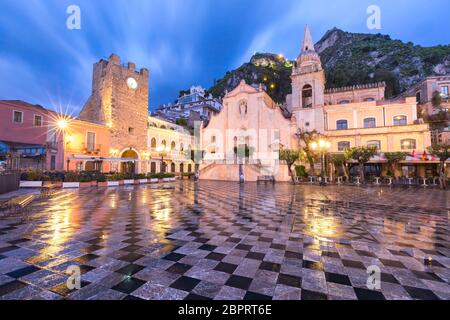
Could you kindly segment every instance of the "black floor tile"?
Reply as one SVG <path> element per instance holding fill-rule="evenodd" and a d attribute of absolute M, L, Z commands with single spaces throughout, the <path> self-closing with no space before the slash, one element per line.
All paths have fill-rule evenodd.
<path fill-rule="evenodd" d="M 210 253 L 207 257 L 206 255 L 206 259 L 208 259 L 218 261 L 222 261 L 226 256 L 225 254 L 215 253 L 214 252 Z"/>
<path fill-rule="evenodd" d="M 183 300 L 194 301 L 203 301 L 212 300 L 211 298 L 191 293 Z"/>
<path fill-rule="evenodd" d="M 303 268 L 305 268 L 319 271 L 323 271 L 324 269 L 323 264 L 320 262 L 312 262 L 307 260 L 303 260 Z"/>
<path fill-rule="evenodd" d="M 8 294 L 14 291 L 18 290 L 27 286 L 27 284 L 17 280 L 13 280 L 15 281 L 9 282 L 0 286 L 0 297 L 4 295 Z"/>
<path fill-rule="evenodd" d="M 214 268 L 214 270 L 223 272 L 231 274 L 235 271 L 238 266 L 237 265 L 221 262 Z"/>
<path fill-rule="evenodd" d="M 440 300 L 438 296 L 437 296 L 431 291 L 426 289 L 404 286 L 404 288 L 413 299 L 428 300 Z"/>
<path fill-rule="evenodd" d="M 20 278 L 35 272 L 41 270 L 41 269 L 35 266 L 30 266 L 17 270 L 16 270 L 7 274 L 9 276 L 16 279 Z"/>
<path fill-rule="evenodd" d="M 293 287 L 300 288 L 301 288 L 302 278 L 284 274 L 279 274 L 277 283 Z"/>
<path fill-rule="evenodd" d="M 129 265 L 124 267 L 120 269 L 115 271 L 116 272 L 127 276 L 131 276 L 144 269 L 144 267 L 139 265 L 131 264 Z"/>
<path fill-rule="evenodd" d="M 205 244 L 199 247 L 200 250 L 211 251 L 211 252 L 215 250 L 217 247 L 217 246 Z"/>
<path fill-rule="evenodd" d="M 272 297 L 265 295 L 257 293 L 249 292 L 247 292 L 243 300 L 254 301 L 272 300 Z"/>
<path fill-rule="evenodd" d="M 353 268 L 364 269 L 364 270 L 367 269 L 362 262 L 358 261 L 354 261 L 350 260 L 342 259 L 342 262 L 345 267 Z"/>
<path fill-rule="evenodd" d="M 182 275 L 192 268 L 192 266 L 185 264 L 180 263 L 176 263 L 169 268 L 165 270 L 172 273 L 173 273 Z"/>
<path fill-rule="evenodd" d="M 246 258 L 256 260 L 262 261 L 264 259 L 265 255 L 264 253 L 253 252 L 249 252 L 246 256 Z"/>
<path fill-rule="evenodd" d="M 111 289 L 122 292 L 123 293 L 129 294 L 133 292 L 146 283 L 147 282 L 131 277 L 129 277 L 124 280 L 115 286 L 111 288 Z"/>
<path fill-rule="evenodd" d="M 285 252 L 285 257 L 291 259 L 297 259 L 301 260 L 303 257 L 304 256 L 300 253 L 288 251 Z"/>
<path fill-rule="evenodd" d="M 228 286 L 237 288 L 241 289 L 246 290 L 250 287 L 252 280 L 251 278 L 235 275 L 231 275 L 231 276 L 226 283 Z"/>
<path fill-rule="evenodd" d="M 170 287 L 181 290 L 189 292 L 193 290 L 200 282 L 200 280 L 184 276 L 183 276 L 179 278 L 176 281 L 170 285 Z"/>
<path fill-rule="evenodd" d="M 263 270 L 276 272 L 279 273 L 281 269 L 281 265 L 277 263 L 275 263 L 263 261 L 260 266 L 259 269 Z"/>
<path fill-rule="evenodd" d="M 326 281 L 329 282 L 340 284 L 348 286 L 351 286 L 351 283 L 349 278 L 347 277 L 349 276 L 333 273 L 325 272 Z"/>
<path fill-rule="evenodd" d="M 166 255 L 163 259 L 171 261 L 177 262 L 183 258 L 185 257 L 185 255 L 172 252 L 170 254 Z"/>
<path fill-rule="evenodd" d="M 354 288 L 355 293 L 358 299 L 361 300 L 385 300 L 385 299 L 384 295 L 380 292 L 378 291 L 361 288 Z"/>
<path fill-rule="evenodd" d="M 140 254 L 134 253 L 129 253 L 124 255 L 117 259 L 119 260 L 131 263 L 135 262 L 135 261 L 140 259 L 145 256 Z"/>
<path fill-rule="evenodd" d="M 328 298 L 326 294 L 302 289 L 301 292 L 301 299 L 304 300 L 328 300 Z"/>

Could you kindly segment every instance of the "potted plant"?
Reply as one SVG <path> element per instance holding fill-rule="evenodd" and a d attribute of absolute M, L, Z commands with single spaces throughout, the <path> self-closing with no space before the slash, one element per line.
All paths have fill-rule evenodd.
<path fill-rule="evenodd" d="M 158 183 L 159 179 L 159 174 L 158 174 L 153 173 L 148 175 L 148 179 L 150 182 L 151 183 Z"/>
<path fill-rule="evenodd" d="M 90 177 L 84 176 L 85 177 L 80 177 L 79 180 L 79 187 L 82 188 L 88 188 L 92 186 L 91 184 L 92 180 Z"/>
<path fill-rule="evenodd" d="M 63 182 L 62 178 L 58 177 L 52 177 L 51 180 L 53 186 L 58 188 L 62 188 L 63 186 Z"/>
<path fill-rule="evenodd" d="M 134 184 L 134 180 L 131 174 L 122 174 L 123 185 L 132 185 Z"/>
<path fill-rule="evenodd" d="M 100 175 L 97 178 L 97 186 L 100 187 L 107 187 L 108 185 L 108 183 L 106 175 L 102 174 L 98 174 Z"/>
<path fill-rule="evenodd" d="M 42 178 L 42 173 L 38 171 L 28 171 L 23 173 L 22 172 L 21 178 L 20 187 L 25 188 L 37 188 L 42 187 L 43 183 Z"/>
<path fill-rule="evenodd" d="M 117 174 L 112 174 L 107 177 L 107 185 L 108 187 L 115 186 L 119 186 L 120 184 L 120 176 Z"/>
<path fill-rule="evenodd" d="M 64 177 L 63 188 L 79 188 L 80 186 L 79 177 L 77 173 L 69 171 L 70 172 L 66 172 Z"/>
<path fill-rule="evenodd" d="M 144 174 L 140 174 L 135 176 L 135 184 L 147 184 L 148 182 L 147 176 Z"/>

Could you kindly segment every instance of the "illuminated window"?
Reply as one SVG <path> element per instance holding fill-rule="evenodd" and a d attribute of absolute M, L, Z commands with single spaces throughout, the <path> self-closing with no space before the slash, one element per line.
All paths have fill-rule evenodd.
<path fill-rule="evenodd" d="M 368 141 L 367 143 L 367 147 L 371 148 L 372 147 L 376 147 L 377 150 L 381 150 L 381 141 L 375 140 L 371 141 Z"/>
<path fill-rule="evenodd" d="M 151 147 L 152 149 L 156 149 L 157 145 L 157 143 L 156 138 L 152 138 L 151 143 Z"/>
<path fill-rule="evenodd" d="M 345 151 L 345 150 L 350 148 L 350 142 L 348 141 L 341 141 L 343 142 L 338 142 L 338 151 Z"/>
<path fill-rule="evenodd" d="M 447 86 L 443 86 L 442 88 L 441 86 L 441 91 L 442 95 L 444 95 L 446 97 L 450 96 L 449 95 L 449 87 Z"/>
<path fill-rule="evenodd" d="M 175 151 L 176 147 L 176 143 L 173 141 L 171 144 L 171 150 L 174 151 Z"/>
<path fill-rule="evenodd" d="M 348 121 L 346 120 L 338 120 L 336 124 L 336 129 L 339 130 L 347 130 L 348 128 Z"/>
<path fill-rule="evenodd" d="M 394 120 L 393 122 L 394 126 L 403 126 L 407 125 L 407 116 L 401 115 L 400 116 L 396 116 L 395 115 Z"/>
<path fill-rule="evenodd" d="M 165 141 L 164 139 L 161 143 L 161 144 L 164 148 L 165 149 L 167 145 L 166 139 Z"/>
<path fill-rule="evenodd" d="M 374 118 L 367 118 L 365 119 L 364 120 L 364 128 L 375 128 L 376 126 L 376 119 Z"/>
<path fill-rule="evenodd" d="M 403 139 L 405 140 L 401 140 L 401 149 L 404 150 L 412 150 L 416 149 L 416 140 L 412 139 Z"/>

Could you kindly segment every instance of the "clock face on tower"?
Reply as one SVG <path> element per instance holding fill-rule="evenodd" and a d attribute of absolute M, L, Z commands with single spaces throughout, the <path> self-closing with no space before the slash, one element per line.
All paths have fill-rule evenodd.
<path fill-rule="evenodd" d="M 138 88 L 138 84 L 136 80 L 133 78 L 131 77 L 127 79 L 127 84 L 130 89 L 135 90 Z"/>

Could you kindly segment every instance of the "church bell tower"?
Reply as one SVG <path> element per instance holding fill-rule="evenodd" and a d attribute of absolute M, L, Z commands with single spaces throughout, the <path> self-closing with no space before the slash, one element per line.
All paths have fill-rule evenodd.
<path fill-rule="evenodd" d="M 323 109 L 324 103 L 325 79 L 325 75 L 320 58 L 315 49 L 311 34 L 308 26 L 306 26 L 300 55 L 298 57 L 291 76 L 292 82 L 292 114 L 296 117 L 298 128 L 305 131 L 311 131 L 316 130 L 320 132 L 324 132 L 324 113 Z"/>

